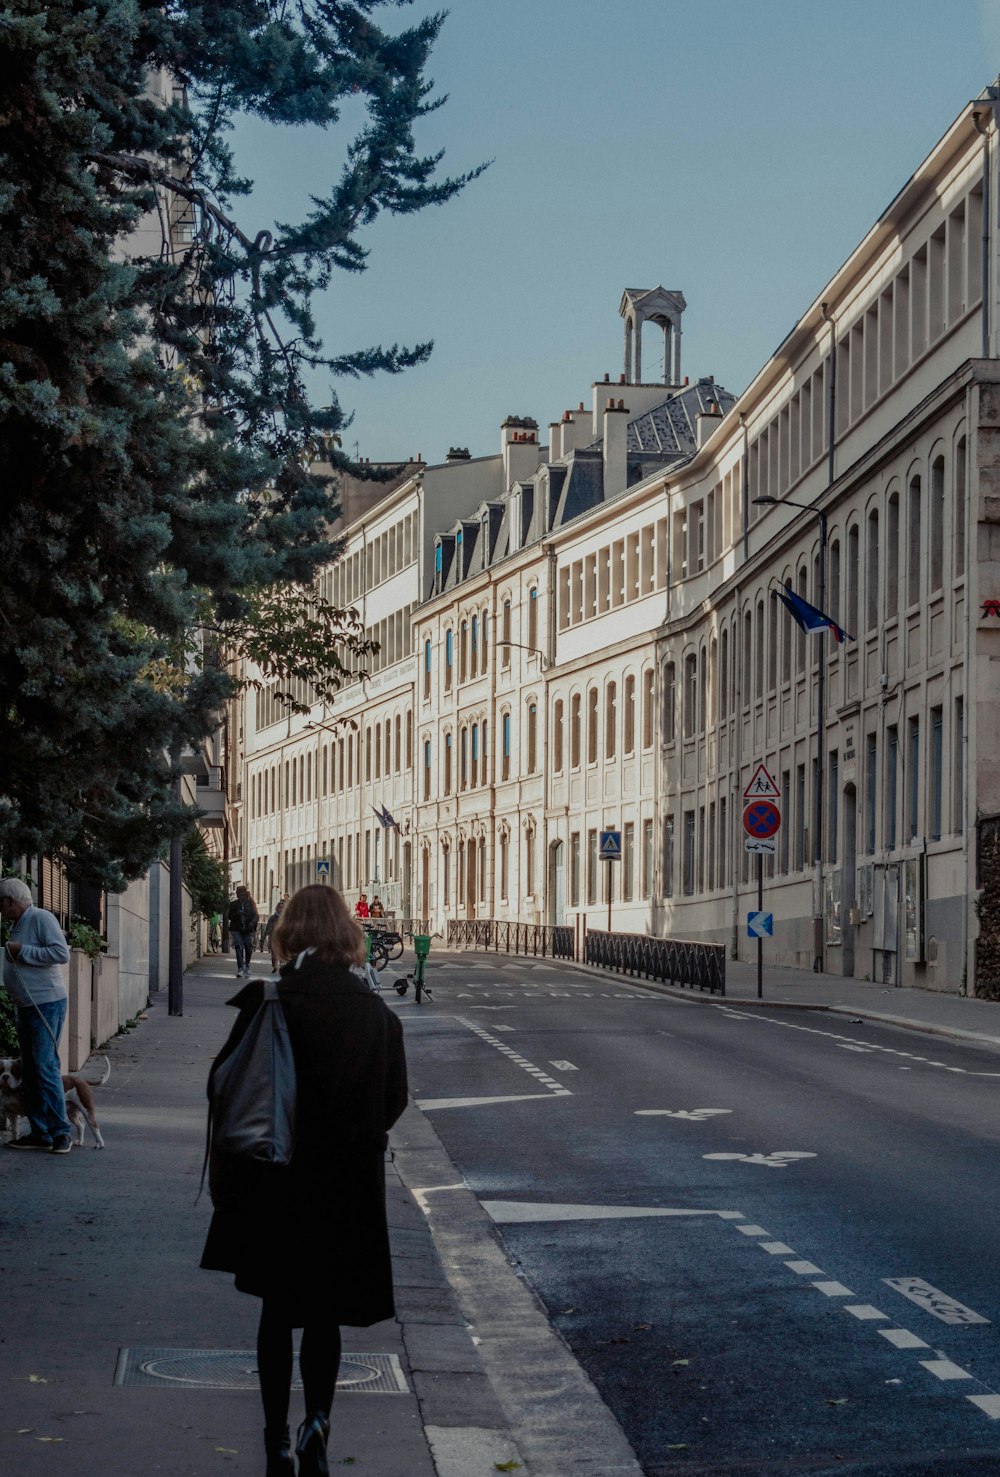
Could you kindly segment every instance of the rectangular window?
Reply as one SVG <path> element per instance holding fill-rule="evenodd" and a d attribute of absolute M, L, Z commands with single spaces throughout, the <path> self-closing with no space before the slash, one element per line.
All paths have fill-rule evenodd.
<path fill-rule="evenodd" d="M 795 870 L 802 870 L 805 864 L 806 850 L 806 832 L 807 824 L 805 766 L 800 763 L 796 770 L 795 823 L 796 830 L 795 839 Z"/>
<path fill-rule="evenodd" d="M 832 862 L 836 862 L 838 858 L 839 830 L 839 754 L 837 750 L 832 750 L 829 755 L 828 770 L 827 831 L 827 859 Z"/>
<path fill-rule="evenodd" d="M 573 832 L 570 837 L 570 906 L 578 909 L 580 902 L 580 832 Z"/>
<path fill-rule="evenodd" d="M 929 822 L 931 839 L 940 840 L 942 831 L 943 791 L 943 707 L 936 707 L 931 710 L 930 790 L 929 797 L 930 811 Z"/>
<path fill-rule="evenodd" d="M 631 901 L 634 894 L 634 854 L 635 832 L 634 823 L 628 822 L 624 824 L 622 840 L 622 901 Z"/>
<path fill-rule="evenodd" d="M 683 815 L 682 891 L 686 895 L 693 895 L 695 890 L 696 819 L 694 810 L 687 810 Z"/>
<path fill-rule="evenodd" d="M 450 849 L 447 847 L 443 847 L 443 906 L 446 910 L 450 905 L 451 884 L 451 864 Z"/>
<path fill-rule="evenodd" d="M 445 735 L 444 770 L 444 794 L 451 794 L 453 774 L 452 766 L 453 752 L 453 737 L 450 732 Z"/>
<path fill-rule="evenodd" d="M 722 888 L 726 887 L 728 882 L 729 841 L 728 826 L 728 805 L 727 798 L 720 796 L 719 807 L 719 845 L 718 886 Z M 787 826 L 782 828 L 787 834 Z"/>
<path fill-rule="evenodd" d="M 509 837 L 507 831 L 502 831 L 500 837 L 500 898 L 507 901 L 509 895 Z"/>
<path fill-rule="evenodd" d="M 668 814 L 664 821 L 663 892 L 665 897 L 672 897 L 674 893 L 675 855 L 675 820 L 673 814 Z"/>
<path fill-rule="evenodd" d="M 654 860 L 653 847 L 653 822 L 650 818 L 642 822 L 642 856 L 641 895 L 644 900 L 652 897 L 653 883 L 653 864 Z"/>
<path fill-rule="evenodd" d="M 887 745 L 886 766 L 886 810 L 885 847 L 890 850 L 896 847 L 898 839 L 898 785 L 899 753 L 898 728 L 893 725 L 888 728 L 886 738 Z"/>
<path fill-rule="evenodd" d="M 911 840 L 919 835 L 919 797 L 920 793 L 919 772 L 920 751 L 919 732 L 919 717 L 912 717 L 908 723 L 908 755 L 907 759 L 908 769 L 908 835 Z"/>
<path fill-rule="evenodd" d="M 511 736 L 511 718 L 509 713 L 505 713 L 502 717 L 502 753 L 501 776 L 502 780 L 508 780 L 510 776 Z"/>
<path fill-rule="evenodd" d="M 587 857 L 587 875 L 586 879 L 587 895 L 587 903 L 591 906 L 595 904 L 597 900 L 598 839 L 596 829 L 589 829 L 587 834 L 588 838 Z"/>
<path fill-rule="evenodd" d="M 643 747 L 647 749 L 652 747 L 653 741 L 653 702 L 655 675 L 655 670 L 651 667 L 645 670 L 643 674 L 642 697 L 642 721 Z"/>
<path fill-rule="evenodd" d="M 445 690 L 450 691 L 452 687 L 454 655 L 454 638 L 453 631 L 449 628 L 445 635 Z"/>
<path fill-rule="evenodd" d="M 866 737 L 865 797 L 866 815 L 866 851 L 873 854 L 876 849 L 877 835 L 877 734 L 869 733 Z"/>
<path fill-rule="evenodd" d="M 953 831 L 961 835 L 964 829 L 965 800 L 964 769 L 964 698 L 958 697 L 955 701 L 955 718 L 953 736 L 952 766 L 953 772 Z"/>

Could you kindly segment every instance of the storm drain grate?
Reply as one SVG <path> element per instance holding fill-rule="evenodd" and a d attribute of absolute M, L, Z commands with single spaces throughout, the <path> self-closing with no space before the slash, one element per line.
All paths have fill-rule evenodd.
<path fill-rule="evenodd" d="M 207 1388 L 258 1391 L 256 1353 L 244 1350 L 217 1350 L 160 1348 L 124 1349 L 119 1350 L 114 1379 L 114 1385 L 135 1385 L 183 1388 Z M 338 1393 L 404 1394 L 410 1392 L 398 1358 L 392 1354 L 352 1354 L 342 1357 L 337 1383 Z M 299 1390 L 302 1386 L 296 1377 L 292 1387 Z"/>

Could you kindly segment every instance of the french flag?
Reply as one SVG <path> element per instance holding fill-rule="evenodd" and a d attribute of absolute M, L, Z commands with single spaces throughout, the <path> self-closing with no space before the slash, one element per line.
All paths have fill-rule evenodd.
<path fill-rule="evenodd" d="M 814 634 L 829 629 L 838 643 L 843 644 L 845 640 L 853 638 L 829 616 L 788 588 L 777 591 L 778 596 L 800 628 L 807 634 Z"/>

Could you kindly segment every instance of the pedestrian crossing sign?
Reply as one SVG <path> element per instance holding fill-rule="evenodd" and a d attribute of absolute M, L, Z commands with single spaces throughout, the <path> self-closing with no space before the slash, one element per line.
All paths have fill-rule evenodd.
<path fill-rule="evenodd" d="M 600 832 L 600 844 L 599 855 L 601 860 L 621 860 L 621 833 L 617 830 L 605 830 Z"/>
<path fill-rule="evenodd" d="M 329 882 L 331 869 L 331 864 L 329 860 L 322 859 L 316 861 L 316 877 L 319 882 Z"/>

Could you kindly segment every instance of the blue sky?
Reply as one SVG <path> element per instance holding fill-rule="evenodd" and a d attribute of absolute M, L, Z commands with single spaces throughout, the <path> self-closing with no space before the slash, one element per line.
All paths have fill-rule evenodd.
<path fill-rule="evenodd" d="M 453 202 L 414 217 L 386 218 L 368 233 L 369 271 L 337 278 L 316 308 L 324 343 L 335 354 L 374 343 L 436 341 L 430 363 L 399 377 L 338 384 L 340 402 L 355 413 L 344 448 L 372 458 L 441 460 L 453 444 L 483 456 L 499 448 L 499 425 L 507 414 L 532 415 L 544 426 L 589 393 L 591 381 L 623 370 L 622 325 L 617 309 L 623 287 L 663 286 L 685 292 L 683 373 L 708 374 L 739 394 L 969 99 L 1000 73 L 1000 0 L 717 0 L 710 6 L 671 0 L 454 0 L 429 70 L 448 103 L 420 124 L 420 148 L 445 149 L 444 169 L 456 174 L 490 158 L 493 166 Z M 237 162 L 258 184 L 238 212 L 248 234 L 304 211 L 307 196 L 337 175 L 347 130 L 284 132 L 247 123 L 236 132 Z M 435 8 L 419 2 L 398 12 L 399 24 Z M 644 337 L 644 379 L 650 376 L 655 333 Z M 327 398 L 326 382 L 313 385 L 318 400 Z"/>

